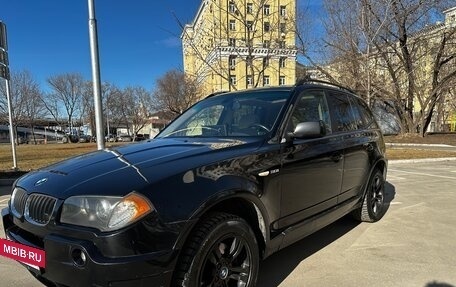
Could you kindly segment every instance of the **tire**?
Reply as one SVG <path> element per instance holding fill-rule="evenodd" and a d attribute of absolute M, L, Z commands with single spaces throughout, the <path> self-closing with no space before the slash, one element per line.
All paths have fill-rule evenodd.
<path fill-rule="evenodd" d="M 206 286 L 217 287 L 215 286 L 234 287 L 242 286 L 245 287 L 255 287 L 257 281 L 259 265 L 259 252 L 256 238 L 252 230 L 245 220 L 235 215 L 224 213 L 213 213 L 201 221 L 192 232 L 184 246 L 175 268 L 173 282 L 172 286 L 193 287 Z"/>
<path fill-rule="evenodd" d="M 372 174 L 369 180 L 363 200 L 362 206 L 354 211 L 353 214 L 356 219 L 360 221 L 367 222 L 375 222 L 381 219 L 385 213 L 385 189 L 384 191 L 385 181 L 382 173 L 380 170 L 376 169 Z"/>

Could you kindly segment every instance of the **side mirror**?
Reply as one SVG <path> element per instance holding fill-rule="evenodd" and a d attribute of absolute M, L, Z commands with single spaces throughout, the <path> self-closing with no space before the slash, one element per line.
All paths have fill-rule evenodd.
<path fill-rule="evenodd" d="M 291 137 L 293 138 L 304 139 L 308 139 L 317 138 L 325 136 L 326 132 L 326 129 L 324 124 L 321 120 L 316 122 L 303 122 L 298 124 L 295 129 L 293 133 L 291 133 Z"/>

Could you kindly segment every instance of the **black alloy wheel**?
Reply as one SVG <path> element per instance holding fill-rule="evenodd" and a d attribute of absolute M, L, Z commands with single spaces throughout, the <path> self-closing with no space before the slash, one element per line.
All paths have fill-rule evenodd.
<path fill-rule="evenodd" d="M 186 286 L 191 287 L 195 286 L 222 287 L 255 287 L 258 274 L 259 253 L 255 236 L 248 224 L 243 219 L 231 214 L 221 213 L 216 213 L 209 216 L 200 223 L 192 233 L 182 252 L 175 271 L 174 282 L 174 286 Z"/>
<path fill-rule="evenodd" d="M 376 169 L 372 174 L 369 180 L 364 198 L 362 207 L 354 211 L 355 218 L 361 221 L 368 222 L 374 222 L 380 220 L 383 216 L 385 212 L 385 181 L 383 175 L 380 170 Z"/>

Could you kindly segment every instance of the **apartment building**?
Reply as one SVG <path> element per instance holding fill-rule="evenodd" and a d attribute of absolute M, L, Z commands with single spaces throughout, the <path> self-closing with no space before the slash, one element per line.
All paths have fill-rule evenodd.
<path fill-rule="evenodd" d="M 296 55 L 295 38 L 296 0 L 203 0 L 194 19 L 193 23 L 186 25 L 181 36 L 183 47 L 184 70 L 187 75 L 195 78 L 202 86 L 202 93 L 206 95 L 213 92 L 239 90 L 253 87 L 287 85 L 295 83 Z"/>

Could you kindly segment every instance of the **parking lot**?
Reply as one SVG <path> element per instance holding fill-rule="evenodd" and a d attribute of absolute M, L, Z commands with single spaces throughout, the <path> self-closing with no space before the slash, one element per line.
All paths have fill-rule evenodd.
<path fill-rule="evenodd" d="M 456 286 L 456 161 L 443 161 L 427 162 L 418 161 L 402 163 L 395 162 L 390 163 L 386 189 L 388 203 L 388 210 L 384 218 L 376 224 L 358 223 L 346 217 L 280 252 L 275 254 L 262 263 L 258 286 L 264 287 L 289 286 L 404 286 L 445 287 Z M 0 256 L 1 286 L 41 286 L 23 267 L 9 259 Z M 5 208 L 8 199 L 8 195 L 0 195 L 0 208 Z M 5 193 L 5 187 L 0 187 L 0 194 Z M 0 237 L 4 238 L 4 234 L 0 230 Z"/>

